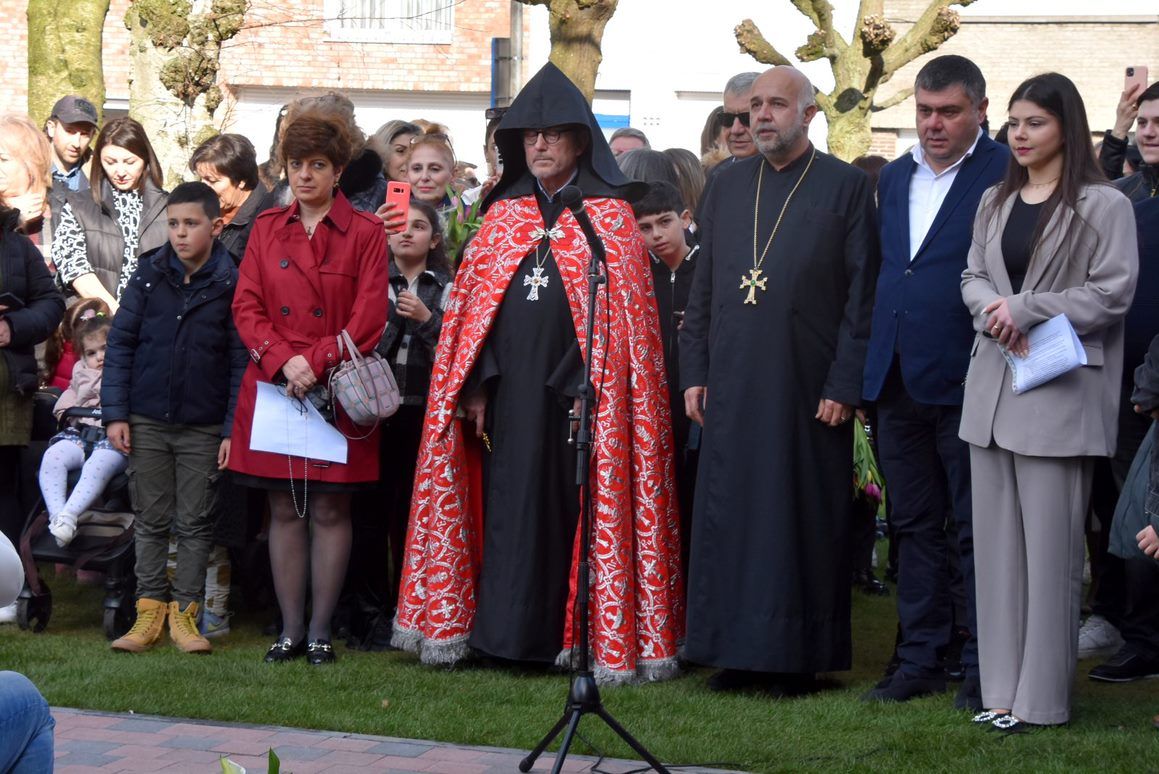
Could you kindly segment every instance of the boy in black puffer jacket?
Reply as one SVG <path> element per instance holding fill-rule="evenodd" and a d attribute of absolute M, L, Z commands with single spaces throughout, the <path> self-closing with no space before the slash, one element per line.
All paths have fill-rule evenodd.
<path fill-rule="evenodd" d="M 222 228 L 218 198 L 210 187 L 199 182 L 179 185 L 170 196 L 167 209 L 169 243 L 142 258 L 122 297 L 108 341 L 102 396 L 104 422 L 113 445 L 130 455 L 131 494 L 136 512 L 137 619 L 129 633 L 112 643 L 113 650 L 136 653 L 150 648 L 159 638 L 167 616 L 173 643 L 186 652 L 207 653 L 212 647 L 198 632 L 197 615 L 204 592 L 206 565 L 212 542 L 213 518 L 218 480 L 228 462 L 233 411 L 247 356 L 233 323 L 231 308 L 239 272 L 226 250 L 215 240 Z M 170 529 L 177 538 L 177 564 L 171 590 L 166 571 Z"/>

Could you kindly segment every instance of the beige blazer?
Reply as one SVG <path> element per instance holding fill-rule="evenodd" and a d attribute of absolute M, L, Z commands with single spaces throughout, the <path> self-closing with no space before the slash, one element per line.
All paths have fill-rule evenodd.
<path fill-rule="evenodd" d="M 1123 320 L 1134 294 L 1138 271 L 1138 247 L 1133 207 L 1129 200 L 1111 185 L 1085 186 L 1074 209 L 1058 207 L 1032 255 L 1021 293 L 1013 294 L 1001 248 L 1001 237 L 1013 206 L 1013 196 L 1003 203 L 995 217 L 986 218 L 988 206 L 998 192 L 993 187 L 984 194 L 975 219 L 972 245 L 961 285 L 963 300 L 973 316 L 976 334 L 968 372 L 959 435 L 965 441 L 984 448 L 992 444 L 1020 455 L 1054 457 L 1113 455 L 1117 439 L 1117 417 L 1123 361 Z M 987 318 L 981 311 L 992 301 L 1006 296 L 1014 322 L 1023 331 L 1064 312 L 1082 341 L 1089 364 L 1021 395 L 1013 393 L 1009 368 L 995 341 L 981 334 Z M 1068 228 L 1076 216 L 1082 219 L 1068 236 Z"/>

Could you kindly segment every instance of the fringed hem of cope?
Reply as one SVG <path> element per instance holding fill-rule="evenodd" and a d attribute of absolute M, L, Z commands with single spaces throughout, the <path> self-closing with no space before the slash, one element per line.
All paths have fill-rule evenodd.
<path fill-rule="evenodd" d="M 597 684 L 604 686 L 636 685 L 644 683 L 663 681 L 677 677 L 680 672 L 678 660 L 674 657 L 654 660 L 638 660 L 635 672 L 627 670 L 615 670 L 603 665 L 596 665 L 593 671 Z M 555 663 L 557 667 L 568 669 L 573 667 L 573 649 L 565 648 L 558 655 Z"/>
<path fill-rule="evenodd" d="M 466 636 L 440 641 L 427 639 L 417 630 L 402 628 L 396 623 L 393 627 L 391 644 L 398 649 L 418 655 L 421 662 L 430 665 L 452 665 L 467 658 L 470 652 Z"/>

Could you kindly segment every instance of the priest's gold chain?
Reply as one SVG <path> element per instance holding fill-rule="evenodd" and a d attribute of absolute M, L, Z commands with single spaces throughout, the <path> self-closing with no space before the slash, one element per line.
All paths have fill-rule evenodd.
<path fill-rule="evenodd" d="M 753 251 L 753 263 L 754 269 L 760 269 L 778 231 L 788 207 L 793 197 L 810 170 L 817 152 L 815 147 L 804 170 L 789 194 L 781 209 L 772 231 L 763 250 L 758 257 L 757 251 L 758 241 L 759 209 L 759 200 L 763 178 L 763 174 L 767 161 L 763 160 L 760 168 L 754 204 Z"/>

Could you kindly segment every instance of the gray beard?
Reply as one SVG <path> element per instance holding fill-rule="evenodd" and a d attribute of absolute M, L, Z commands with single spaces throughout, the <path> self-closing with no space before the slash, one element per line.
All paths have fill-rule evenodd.
<path fill-rule="evenodd" d="M 758 139 L 756 132 L 760 129 L 759 125 L 753 127 L 753 136 L 757 147 L 761 154 L 767 157 L 776 157 L 783 156 L 798 143 L 805 133 L 804 127 L 798 124 L 791 128 L 777 132 L 774 139 L 768 142 L 763 142 Z"/>

